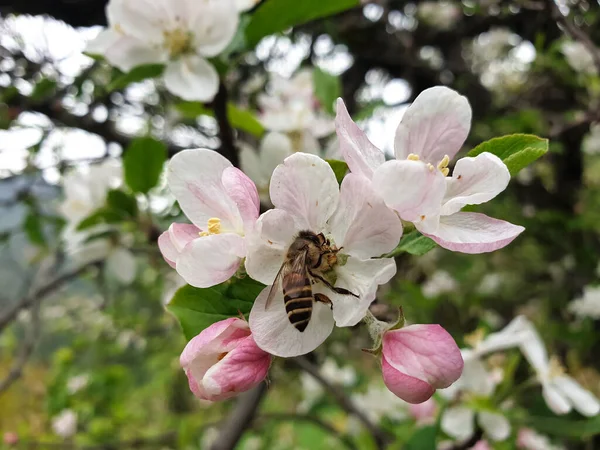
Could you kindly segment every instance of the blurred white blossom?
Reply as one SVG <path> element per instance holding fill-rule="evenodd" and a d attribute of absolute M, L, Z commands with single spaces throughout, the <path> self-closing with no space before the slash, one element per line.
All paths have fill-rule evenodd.
<path fill-rule="evenodd" d="M 582 318 L 588 317 L 594 319 L 600 319 L 600 286 L 586 286 L 583 290 L 582 296 L 572 301 L 568 307 L 569 311 L 576 315 L 577 317 Z"/>
<path fill-rule="evenodd" d="M 589 51 L 582 43 L 573 41 L 564 41 L 561 46 L 561 50 L 570 66 L 577 72 L 590 75 L 596 75 L 598 72 L 592 55 Z"/>
<path fill-rule="evenodd" d="M 435 28 L 442 30 L 447 30 L 453 27 L 460 18 L 462 14 L 462 11 L 459 5 L 453 2 L 447 1 L 426 1 L 418 3 L 417 14 L 420 19 L 427 24 Z"/>
<path fill-rule="evenodd" d="M 457 281 L 447 272 L 439 269 L 438 271 L 434 272 L 432 276 L 423 283 L 422 290 L 423 295 L 427 298 L 432 298 L 447 293 L 455 291 L 458 287 Z"/>
<path fill-rule="evenodd" d="M 71 377 L 67 382 L 67 390 L 70 394 L 74 394 L 85 388 L 89 382 L 89 375 L 85 374 L 82 374 L 77 376 Z"/>
<path fill-rule="evenodd" d="M 76 433 L 77 427 L 78 418 L 77 413 L 70 409 L 66 409 L 52 419 L 52 428 L 55 434 L 63 438 L 68 438 L 72 436 Z"/>

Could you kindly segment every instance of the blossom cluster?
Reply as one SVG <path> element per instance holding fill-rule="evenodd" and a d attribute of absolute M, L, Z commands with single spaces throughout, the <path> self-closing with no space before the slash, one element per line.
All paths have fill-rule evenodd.
<path fill-rule="evenodd" d="M 458 160 L 451 175 L 449 163 L 462 146 L 470 130 L 471 112 L 467 99 L 447 87 L 433 87 L 418 96 L 399 124 L 395 141 L 395 160 L 385 162 L 385 154 L 374 146 L 351 119 L 342 101 L 338 99 L 335 123 L 340 152 L 350 171 L 339 184 L 331 165 L 313 153 L 297 152 L 290 155 L 270 173 L 269 196 L 273 208 L 261 214 L 258 188 L 249 177 L 216 152 L 203 149 L 183 150 L 170 160 L 166 180 L 182 211 L 192 223 L 174 223 L 159 237 L 159 246 L 166 261 L 193 287 L 208 288 L 238 276 L 248 276 L 266 286 L 254 301 L 247 326 L 242 319 L 230 319 L 215 323 L 189 342 L 181 358 L 193 392 L 200 398 L 217 401 L 254 386 L 266 376 L 271 356 L 292 357 L 309 353 L 325 341 L 335 327 L 351 327 L 366 319 L 375 342 L 373 353 L 381 356 L 383 380 L 393 393 L 411 403 L 425 402 L 438 388 L 447 388 L 460 377 L 464 363 L 454 339 L 439 325 L 392 325 L 377 321 L 368 311 L 380 285 L 387 283 L 396 273 L 395 260 L 385 256 L 400 244 L 404 224 L 412 225 L 446 249 L 468 253 L 488 252 L 504 247 L 523 231 L 522 227 L 477 213 L 460 211 L 464 206 L 485 203 L 505 189 L 510 179 L 509 170 L 498 157 L 488 152 Z M 285 293 L 283 274 L 292 273 L 301 283 L 291 288 L 307 292 L 295 300 Z M 306 302 L 307 296 L 311 303 L 302 305 L 302 328 L 290 318 L 296 314 L 287 302 Z"/>

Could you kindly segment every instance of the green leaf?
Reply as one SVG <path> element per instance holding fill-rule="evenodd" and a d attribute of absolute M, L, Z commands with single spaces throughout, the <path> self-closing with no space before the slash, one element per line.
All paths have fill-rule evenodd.
<path fill-rule="evenodd" d="M 251 111 L 239 108 L 230 103 L 227 105 L 228 119 L 233 127 L 247 132 L 257 137 L 261 137 L 266 130 Z M 199 116 L 204 115 L 214 117 L 214 112 L 200 102 L 184 101 L 175 105 L 175 107 L 185 118 L 194 119 Z"/>
<path fill-rule="evenodd" d="M 240 312 L 244 315 L 249 314 L 255 299 L 265 286 L 248 277 L 241 279 L 235 278 L 210 288 L 196 288 L 188 285 L 179 289 L 166 308 L 179 320 L 185 336 L 189 340 L 214 323 L 232 317 L 239 317 Z"/>
<path fill-rule="evenodd" d="M 120 190 L 110 190 L 107 195 L 107 203 L 108 207 L 112 210 L 119 211 L 124 213 L 131 217 L 136 217 L 138 213 L 138 207 L 136 199 L 132 196 Z"/>
<path fill-rule="evenodd" d="M 41 220 L 40 216 L 39 216 L 32 212 L 30 212 L 26 218 L 24 224 L 24 229 L 29 241 L 36 245 L 41 246 L 46 246 L 46 240 L 43 232 Z"/>
<path fill-rule="evenodd" d="M 99 209 L 84 219 L 78 224 L 77 229 L 79 231 L 88 229 L 101 224 L 114 224 L 122 222 L 128 218 L 120 211 L 111 209 L 104 207 Z"/>
<path fill-rule="evenodd" d="M 544 139 L 534 135 L 524 134 L 514 134 L 491 139 L 480 144 L 469 152 L 467 156 L 476 156 L 483 152 L 489 152 L 499 157 L 507 166 L 512 176 L 516 174 L 522 169 L 536 160 L 548 152 L 548 139 Z"/>
<path fill-rule="evenodd" d="M 163 64 L 150 64 L 146 65 L 142 65 L 134 68 L 127 73 L 121 73 L 114 78 L 107 86 L 107 91 L 109 92 L 122 89 L 128 86 L 129 84 L 142 81 L 149 78 L 154 78 L 162 75 L 165 67 Z"/>
<path fill-rule="evenodd" d="M 124 177 L 127 184 L 134 192 L 146 193 L 152 188 L 157 185 L 165 161 L 167 157 L 167 149 L 165 144 L 151 137 L 135 138 L 126 150 L 123 157 Z"/>
<path fill-rule="evenodd" d="M 394 257 L 403 253 L 407 253 L 418 256 L 421 256 L 425 254 L 436 247 L 437 245 L 434 241 L 418 232 L 419 231 L 415 230 L 403 236 L 398 246 L 391 252 L 383 256 L 386 257 Z"/>
<path fill-rule="evenodd" d="M 326 72 L 317 67 L 315 67 L 313 71 L 313 79 L 315 95 L 325 110 L 331 115 L 335 115 L 335 102 L 338 97 L 341 97 L 342 91 L 341 82 L 338 76 Z"/>
<path fill-rule="evenodd" d="M 526 425 L 531 427 L 543 433 L 554 436 L 578 439 L 586 439 L 596 435 L 600 434 L 600 415 L 587 420 L 576 420 L 563 418 L 549 417 L 536 417 L 528 416 L 523 419 Z"/>
<path fill-rule="evenodd" d="M 334 172 L 339 185 L 341 183 L 348 170 L 348 166 L 345 161 L 329 159 L 325 161 L 330 165 L 330 166 Z"/>
<path fill-rule="evenodd" d="M 254 13 L 251 20 L 246 29 L 246 41 L 249 48 L 253 47 L 264 37 L 310 21 L 332 15 L 356 6 L 360 6 L 360 0 L 269 0 L 262 3 Z"/>
<path fill-rule="evenodd" d="M 437 428 L 434 424 L 417 429 L 411 437 L 403 448 L 405 450 L 425 450 L 436 449 L 436 444 Z"/>
<path fill-rule="evenodd" d="M 43 100 L 53 94 L 57 85 L 57 81 L 46 78 L 41 79 L 35 86 L 30 96 L 33 101 L 39 101 Z"/>

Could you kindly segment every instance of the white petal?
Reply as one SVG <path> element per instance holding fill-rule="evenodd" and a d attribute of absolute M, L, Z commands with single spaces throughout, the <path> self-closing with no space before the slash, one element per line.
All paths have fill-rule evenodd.
<path fill-rule="evenodd" d="M 254 7 L 261 0 L 235 0 L 236 7 L 238 11 L 243 12 L 248 10 Z"/>
<path fill-rule="evenodd" d="M 439 170 L 432 170 L 424 163 L 420 161 L 403 160 L 387 161 L 377 169 L 373 176 L 373 188 L 383 199 L 388 206 L 398 212 L 402 219 L 415 223 L 439 216 L 442 200 L 446 189 L 445 178 Z"/>
<path fill-rule="evenodd" d="M 216 56 L 224 50 L 229 44 L 236 33 L 239 21 L 239 14 L 237 13 L 235 3 L 231 0 L 212 0 L 200 2 L 196 0 L 186 0 L 190 6 L 189 17 L 186 18 L 189 29 L 193 34 L 194 46 L 201 55 L 208 57 L 212 57 Z"/>
<path fill-rule="evenodd" d="M 170 12 L 173 7 L 166 2 L 159 0 L 113 0 L 108 3 L 106 10 L 108 21 L 112 28 L 120 30 L 123 34 L 137 38 L 142 42 L 146 42 L 148 46 L 161 44 L 163 40 L 163 31 L 165 31 L 165 19 L 172 21 Z"/>
<path fill-rule="evenodd" d="M 565 375 L 556 377 L 551 382 L 568 398 L 575 409 L 582 414 L 589 417 L 596 416 L 600 411 L 600 404 L 597 398 L 592 393 L 585 389 L 571 377 Z"/>
<path fill-rule="evenodd" d="M 268 186 L 269 177 L 270 175 L 263 169 L 259 153 L 246 143 L 242 142 L 238 142 L 240 166 L 242 170 L 257 186 L 260 191 L 264 186 Z"/>
<path fill-rule="evenodd" d="M 267 179 L 270 180 L 272 173 L 278 165 L 284 162 L 285 158 L 293 154 L 292 143 L 289 137 L 283 133 L 273 132 L 269 132 L 263 139 L 260 146 L 260 159 L 262 167 Z"/>
<path fill-rule="evenodd" d="M 306 329 L 302 332 L 298 331 L 290 322 L 286 313 L 282 291 L 278 288 L 278 292 L 266 310 L 265 305 L 271 287 L 267 286 L 257 298 L 250 313 L 249 322 L 253 337 L 258 346 L 265 351 L 274 355 L 284 357 L 291 357 L 306 354 L 317 348 L 331 334 L 334 324 L 333 315 L 329 306 L 318 302 L 314 302 L 311 319 Z"/>
<path fill-rule="evenodd" d="M 441 428 L 447 435 L 460 440 L 467 439 L 473 435 L 474 431 L 474 420 L 475 412 L 470 408 L 462 406 L 452 407 L 446 409 L 443 414 L 441 420 Z"/>
<path fill-rule="evenodd" d="M 345 265 L 336 267 L 337 278 L 335 286 L 347 289 L 360 297 L 338 294 L 332 291 L 321 283 L 314 284 L 313 291 L 325 294 L 333 303 L 333 315 L 337 326 L 342 327 L 355 325 L 364 317 L 369 306 L 375 298 L 378 286 L 387 282 L 396 274 L 396 262 L 391 258 L 361 260 L 350 256 Z"/>
<path fill-rule="evenodd" d="M 241 236 L 231 233 L 226 233 L 201 237 L 189 243 L 182 252 L 176 262 L 176 270 L 187 283 L 195 287 L 206 288 L 224 282 L 233 276 L 241 263 L 241 258 L 245 256 L 245 249 L 244 240 Z"/>
<path fill-rule="evenodd" d="M 490 396 L 494 391 L 496 384 L 490 375 L 480 358 L 467 359 L 463 355 L 464 362 L 463 373 L 460 378 L 455 384 L 465 390 L 483 396 Z"/>
<path fill-rule="evenodd" d="M 300 134 L 299 148 L 295 150 L 297 151 L 311 154 L 320 155 L 320 145 L 316 137 L 312 133 L 311 131 L 305 131 Z"/>
<path fill-rule="evenodd" d="M 145 42 L 129 36 L 122 35 L 111 29 L 105 29 L 95 39 L 89 42 L 86 51 L 89 53 L 102 55 L 107 59 L 109 63 L 117 67 L 122 71 L 127 72 L 137 66 L 146 64 L 157 63 L 162 63 L 166 61 L 166 55 L 160 48 L 148 46 Z"/>
<path fill-rule="evenodd" d="M 323 230 L 326 222 L 335 210 L 337 206 L 339 197 L 339 187 L 333 171 L 327 162 L 316 156 L 303 153 L 295 153 L 276 168 L 271 178 L 270 193 L 271 200 L 276 207 L 286 211 L 293 216 L 298 228 L 319 232 Z"/>
<path fill-rule="evenodd" d="M 461 158 L 456 164 L 452 174 L 452 178 L 447 178 L 447 187 L 441 214 L 450 215 L 458 211 L 464 206 L 484 203 L 495 197 L 507 187 L 510 180 L 510 174 L 505 164 L 495 155 L 486 152 L 474 157 Z"/>
<path fill-rule="evenodd" d="M 449 216 L 441 216 L 438 229 L 432 233 L 423 232 L 441 246 L 452 251 L 474 254 L 494 251 L 504 247 L 513 241 L 525 228 L 478 213 L 459 212 Z"/>
<path fill-rule="evenodd" d="M 489 334 L 484 340 L 475 347 L 474 352 L 477 356 L 484 355 L 493 352 L 512 348 L 524 345 L 531 340 L 531 332 L 532 326 L 524 316 L 519 316 L 514 319 L 501 331 Z"/>
<path fill-rule="evenodd" d="M 169 91 L 185 100 L 207 102 L 212 100 L 218 91 L 219 83 L 219 76 L 213 65 L 201 57 L 194 55 L 188 55 L 171 62 L 167 65 L 164 75 L 165 86 Z"/>
<path fill-rule="evenodd" d="M 232 166 L 228 160 L 212 150 L 199 149 L 184 150 L 176 154 L 169 163 L 167 171 L 167 179 L 169 187 L 186 216 L 197 226 L 201 229 L 206 230 L 208 218 L 220 218 L 225 231 L 243 232 L 243 223 L 236 204 L 227 194 L 222 183 L 222 174 L 225 169 Z"/>
<path fill-rule="evenodd" d="M 352 172 L 364 176 L 369 179 L 371 179 L 375 170 L 385 162 L 385 157 L 382 151 L 371 143 L 364 132 L 358 127 L 351 118 L 344 104 L 343 100 L 340 97 L 337 101 L 336 120 L 336 131 L 339 141 L 340 152 Z"/>
<path fill-rule="evenodd" d="M 410 153 L 419 155 L 422 160 L 437 165 L 446 154 L 452 159 L 460 149 L 469 134 L 472 113 L 467 99 L 451 89 L 441 86 L 438 86 L 422 91 L 405 113 L 397 129 L 395 139 L 395 150 L 396 158 L 402 160 L 407 158 Z"/>
<path fill-rule="evenodd" d="M 521 345 L 521 350 L 524 356 L 536 372 L 540 378 L 544 379 L 549 371 L 549 361 L 546 348 L 541 338 L 531 324 L 531 328 Z"/>
<path fill-rule="evenodd" d="M 373 190 L 370 181 L 359 175 L 351 173 L 344 178 L 340 190 L 340 201 L 337 209 L 329 221 L 330 228 L 334 241 L 338 247 L 344 247 L 343 253 L 365 259 L 384 254 L 394 249 L 398 244 L 402 235 L 402 224 L 396 213 L 388 208 Z"/>
<path fill-rule="evenodd" d="M 106 261 L 106 269 L 108 274 L 123 284 L 126 285 L 130 284 L 134 281 L 136 273 L 136 261 L 134 256 L 129 250 L 122 248 L 117 248 L 110 253 Z"/>
<path fill-rule="evenodd" d="M 272 284 L 284 261 L 288 249 L 297 233 L 293 217 L 283 210 L 273 209 L 261 215 L 257 221 L 254 232 L 247 239 L 247 254 L 245 268 L 250 277 L 256 280 L 268 285 Z"/>
<path fill-rule="evenodd" d="M 478 412 L 478 421 L 484 431 L 488 437 L 495 441 L 504 441 L 510 436 L 511 428 L 510 423 L 503 414 L 495 413 L 484 411 Z"/>
<path fill-rule="evenodd" d="M 548 407 L 556 414 L 561 415 L 569 413 L 571 411 L 572 407 L 566 396 L 555 386 L 551 383 L 544 383 L 542 387 L 542 395 Z"/>

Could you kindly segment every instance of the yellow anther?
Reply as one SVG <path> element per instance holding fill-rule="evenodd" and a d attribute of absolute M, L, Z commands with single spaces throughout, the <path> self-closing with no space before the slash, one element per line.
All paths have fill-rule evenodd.
<path fill-rule="evenodd" d="M 412 153 L 408 155 L 407 159 L 413 161 L 419 161 L 420 159 L 421 158 L 417 155 Z"/>
<path fill-rule="evenodd" d="M 222 233 L 221 232 L 221 220 L 218 218 L 210 218 L 207 222 L 207 227 L 208 231 L 203 231 L 199 233 L 201 237 L 218 234 Z"/>
<path fill-rule="evenodd" d="M 473 348 L 477 347 L 477 345 L 483 341 L 484 337 L 484 331 L 482 328 L 478 328 L 473 332 L 465 336 L 464 339 L 465 343 L 466 343 Z"/>
<path fill-rule="evenodd" d="M 555 377 L 563 375 L 565 373 L 565 369 L 564 368 L 558 359 L 554 356 L 552 356 L 549 361 L 549 373 L 551 377 Z"/>
<path fill-rule="evenodd" d="M 444 168 L 442 169 L 441 170 L 441 171 L 444 176 L 448 176 L 449 172 L 449 168 Z"/>
<path fill-rule="evenodd" d="M 190 49 L 191 41 L 191 35 L 189 32 L 179 28 L 172 30 L 163 32 L 164 41 L 164 45 L 169 52 L 171 57 L 175 57 L 184 53 Z"/>
<path fill-rule="evenodd" d="M 438 168 L 441 170 L 447 167 L 449 163 L 450 159 L 448 155 L 445 155 L 438 165 Z"/>
<path fill-rule="evenodd" d="M 435 169 L 433 165 L 429 163 L 427 163 L 427 168 L 431 171 L 429 172 L 433 172 Z"/>

